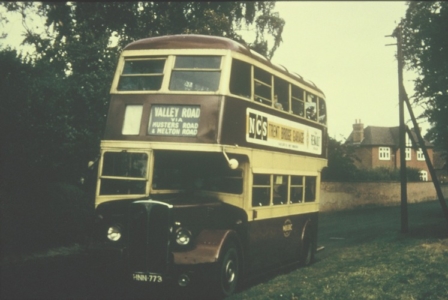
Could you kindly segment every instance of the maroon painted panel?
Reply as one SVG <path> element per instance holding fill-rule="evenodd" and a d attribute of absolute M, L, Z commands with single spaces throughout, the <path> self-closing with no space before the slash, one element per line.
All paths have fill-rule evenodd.
<path fill-rule="evenodd" d="M 248 244 L 248 253 L 247 257 L 249 260 L 247 263 L 251 272 L 275 266 L 283 265 L 288 262 L 297 261 L 299 257 L 300 245 L 303 228 L 308 220 L 311 220 L 312 228 L 311 236 L 317 244 L 317 232 L 318 212 L 306 214 L 294 215 L 250 222 L 249 221 L 248 232 L 249 239 Z"/>
<path fill-rule="evenodd" d="M 326 148 L 328 140 L 326 127 L 296 116 L 279 111 L 255 102 L 229 97 L 209 95 L 136 95 L 112 95 L 109 109 L 104 140 L 124 140 L 155 141 L 181 143 L 218 143 L 228 145 L 238 145 L 244 147 L 254 148 L 287 153 L 298 154 L 316 157 L 327 158 Z M 246 111 L 247 107 L 290 121 L 304 124 L 310 127 L 322 130 L 322 151 L 321 155 L 251 143 L 246 141 L 247 120 Z M 187 136 L 153 135 L 148 134 L 148 130 L 151 108 L 156 107 L 200 107 L 199 125 L 197 135 Z M 122 130 L 126 104 L 143 104 L 143 112 L 139 135 L 123 135 Z M 223 103 L 224 111 L 220 120 L 220 110 Z"/>
<path fill-rule="evenodd" d="M 219 110 L 223 96 L 178 95 L 136 95 L 112 95 L 109 110 L 104 138 L 106 140 L 128 140 L 151 141 L 199 143 L 216 143 L 218 138 Z M 165 107 L 173 107 L 177 108 L 182 107 L 200 108 L 199 125 L 197 135 L 187 136 L 153 135 L 148 134 L 148 128 L 151 109 L 152 106 Z M 131 104 L 143 104 L 143 110 L 142 121 L 139 135 L 123 135 L 122 130 L 126 105 Z M 179 122 L 175 120 L 172 122 Z"/>

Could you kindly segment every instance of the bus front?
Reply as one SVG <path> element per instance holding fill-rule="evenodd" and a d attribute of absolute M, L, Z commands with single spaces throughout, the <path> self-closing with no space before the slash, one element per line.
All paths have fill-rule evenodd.
<path fill-rule="evenodd" d="M 220 118 L 224 103 L 224 97 L 221 91 L 228 85 L 228 72 L 225 66 L 230 58 L 228 49 L 195 49 L 199 43 L 194 39 L 179 46 L 179 39 L 161 37 L 137 41 L 127 46 L 121 55 L 111 89 L 111 98 L 104 138 L 101 143 L 101 152 L 96 193 L 96 218 L 93 248 L 103 251 L 110 250 L 123 259 L 128 273 L 134 281 L 158 283 L 174 280 L 181 286 L 188 285 L 190 281 L 198 278 L 200 272 L 217 263 L 226 249 L 225 241 L 234 240 L 233 245 L 239 244 L 237 234 L 248 220 L 243 208 L 243 177 L 248 162 L 246 156 L 228 152 L 219 144 L 221 123 Z M 230 294 L 235 288 L 237 270 L 233 269 L 232 256 L 227 255 L 228 260 L 216 283 L 224 294 Z M 217 42 L 212 39 L 205 39 L 210 43 Z"/>

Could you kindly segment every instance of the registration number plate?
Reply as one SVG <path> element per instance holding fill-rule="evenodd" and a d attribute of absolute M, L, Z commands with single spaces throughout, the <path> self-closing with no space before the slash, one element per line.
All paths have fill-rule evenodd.
<path fill-rule="evenodd" d="M 163 282 L 163 278 L 160 274 L 150 273 L 134 273 L 132 276 L 133 280 L 136 281 L 146 282 L 161 283 Z"/>

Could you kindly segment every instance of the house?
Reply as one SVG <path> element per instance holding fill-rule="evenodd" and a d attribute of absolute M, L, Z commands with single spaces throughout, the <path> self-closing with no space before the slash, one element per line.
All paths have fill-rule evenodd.
<path fill-rule="evenodd" d="M 400 169 L 399 127 L 388 127 L 368 126 L 364 129 L 364 124 L 359 120 L 355 120 L 355 124 L 353 124 L 353 130 L 346 141 L 346 145 L 354 146 L 354 151 L 356 159 L 354 163 L 357 168 L 362 169 L 370 169 L 380 167 L 384 167 L 392 169 Z M 422 149 L 418 145 L 418 140 L 414 129 L 407 128 L 406 141 L 406 166 L 412 168 L 420 169 L 420 177 L 422 181 L 432 181 Z M 431 162 L 433 162 L 433 145 L 427 141 L 425 143 Z"/>

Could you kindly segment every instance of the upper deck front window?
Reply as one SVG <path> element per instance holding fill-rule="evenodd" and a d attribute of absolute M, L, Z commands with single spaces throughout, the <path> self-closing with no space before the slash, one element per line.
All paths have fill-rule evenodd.
<path fill-rule="evenodd" d="M 118 90 L 125 91 L 160 90 L 163 78 L 163 72 L 166 58 L 162 57 L 156 57 L 158 58 L 144 59 L 126 60 L 124 66 L 122 74 L 121 74 L 118 86 Z"/>
<path fill-rule="evenodd" d="M 177 56 L 175 62 L 174 68 L 171 75 L 169 89 L 173 91 L 217 91 L 219 86 L 220 76 L 221 56 Z"/>

